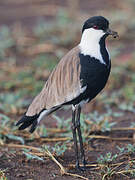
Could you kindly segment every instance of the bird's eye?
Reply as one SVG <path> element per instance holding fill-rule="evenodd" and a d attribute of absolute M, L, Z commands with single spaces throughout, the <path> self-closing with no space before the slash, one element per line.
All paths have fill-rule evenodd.
<path fill-rule="evenodd" d="M 98 26 L 94 25 L 93 27 L 94 29 L 98 29 Z"/>

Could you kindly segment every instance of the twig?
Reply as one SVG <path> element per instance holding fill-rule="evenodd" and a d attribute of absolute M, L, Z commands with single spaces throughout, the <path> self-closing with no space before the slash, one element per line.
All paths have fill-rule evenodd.
<path fill-rule="evenodd" d="M 126 170 L 118 171 L 117 174 L 121 174 L 128 173 L 135 172 L 135 169 L 129 169 L 131 170 Z"/>
<path fill-rule="evenodd" d="M 66 171 L 65 175 L 76 177 L 86 180 L 90 180 L 89 179 L 84 177 L 77 174 L 67 173 Z"/>
<path fill-rule="evenodd" d="M 54 128 L 46 128 L 47 132 L 58 133 L 66 133 L 68 131 L 66 129 L 62 129 Z"/>
<path fill-rule="evenodd" d="M 94 135 L 90 135 L 85 138 L 88 138 L 103 139 L 113 140 L 120 141 L 120 140 L 123 141 L 131 141 L 134 139 L 132 138 L 125 138 L 127 137 L 121 138 L 115 138 L 106 136 Z M 43 142 L 46 141 L 46 142 L 50 142 L 65 141 L 70 140 L 73 138 L 67 137 L 59 137 L 55 138 L 36 138 Z"/>
<path fill-rule="evenodd" d="M 8 147 L 15 148 L 25 148 L 30 149 L 36 151 L 40 151 L 42 149 L 31 146 L 24 145 L 16 144 L 5 144 L 3 145 Z"/>
<path fill-rule="evenodd" d="M 41 157 L 45 156 L 44 155 L 44 153 L 42 152 L 27 152 L 30 154 L 35 155 Z"/>
<path fill-rule="evenodd" d="M 51 153 L 50 151 L 46 149 L 45 152 L 56 164 L 60 167 L 61 173 L 62 175 L 65 174 L 66 170 L 64 168 L 55 158 Z"/>
<path fill-rule="evenodd" d="M 101 164 L 97 164 L 99 163 L 95 164 L 87 164 L 84 166 L 89 167 L 103 167 L 105 165 Z M 113 164 L 110 165 L 112 166 L 119 166 L 125 163 L 127 161 L 122 162 Z M 74 168 L 75 166 L 75 164 L 69 164 L 70 169 L 71 168 Z M 80 166 L 83 166 L 81 163 Z"/>
<path fill-rule="evenodd" d="M 88 178 L 86 178 L 77 174 L 74 174 L 66 172 L 65 168 L 59 163 L 51 153 L 51 152 L 46 149 L 45 152 L 60 168 L 60 171 L 62 175 L 65 175 L 77 177 L 83 179 L 88 180 Z"/>
<path fill-rule="evenodd" d="M 135 128 L 129 127 L 123 127 L 119 128 L 121 127 L 117 127 L 115 128 L 111 128 L 112 131 L 119 130 L 125 130 L 123 131 L 128 130 L 135 130 Z"/>
<path fill-rule="evenodd" d="M 102 139 L 114 140 L 118 141 L 122 140 L 120 141 L 125 141 L 123 140 L 128 141 L 126 140 L 132 141 L 134 139 L 132 138 L 114 138 L 106 136 L 92 135 L 91 135 L 86 138 L 89 138 Z"/>
<path fill-rule="evenodd" d="M 51 142 L 64 141 L 71 140 L 73 138 L 67 137 L 60 137 L 56 138 L 37 138 L 36 141 L 37 139 L 43 142 L 45 141 L 46 142 Z"/>
<path fill-rule="evenodd" d="M 98 167 L 98 164 L 87 164 L 84 166 L 89 167 Z M 69 164 L 68 166 L 71 168 L 75 168 L 75 164 Z M 81 167 L 84 165 L 80 164 Z"/>

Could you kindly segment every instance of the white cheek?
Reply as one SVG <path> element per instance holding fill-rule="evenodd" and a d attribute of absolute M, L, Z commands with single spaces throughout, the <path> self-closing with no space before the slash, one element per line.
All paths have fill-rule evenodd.
<path fill-rule="evenodd" d="M 97 30 L 93 28 L 88 28 L 90 29 L 85 29 L 82 35 L 82 37 L 81 41 L 85 40 L 89 40 L 99 42 L 102 36 L 103 37 L 105 34 L 106 33 L 102 30 Z"/>
<path fill-rule="evenodd" d="M 87 29 L 85 29 L 82 35 L 81 41 L 79 45 L 80 49 L 82 54 L 86 55 L 90 55 L 90 56 L 95 58 L 99 60 L 100 60 L 101 63 L 105 64 L 100 51 L 100 44 L 99 46 L 100 39 L 106 34 L 102 31 L 104 30 L 98 30 L 91 28 Z"/>

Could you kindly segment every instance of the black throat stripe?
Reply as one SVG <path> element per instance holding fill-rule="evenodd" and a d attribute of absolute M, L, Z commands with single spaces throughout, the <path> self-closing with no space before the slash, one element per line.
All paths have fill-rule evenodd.
<path fill-rule="evenodd" d="M 100 51 L 103 59 L 107 66 L 109 67 L 110 65 L 110 61 L 108 52 L 107 52 L 105 43 L 106 35 L 105 35 L 100 39 L 99 43 L 100 47 Z"/>

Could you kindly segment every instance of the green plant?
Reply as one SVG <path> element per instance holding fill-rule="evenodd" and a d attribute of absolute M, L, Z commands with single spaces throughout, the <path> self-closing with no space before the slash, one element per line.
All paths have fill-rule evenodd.
<path fill-rule="evenodd" d="M 65 142 L 61 144 L 61 142 L 57 142 L 59 143 L 56 143 L 54 147 L 52 148 L 54 153 L 58 156 L 63 155 L 63 154 L 67 149 L 66 143 L 68 142 Z"/>
<path fill-rule="evenodd" d="M 130 127 L 133 128 L 135 127 L 135 122 L 131 122 Z"/>
<path fill-rule="evenodd" d="M 119 151 L 119 154 L 122 154 L 126 152 L 125 147 L 122 147 L 116 146 Z"/>
<path fill-rule="evenodd" d="M 0 60 L 5 60 L 6 58 L 6 50 L 9 48 L 14 46 L 15 44 L 15 42 L 12 36 L 10 29 L 9 30 L 8 26 L 2 26 L 0 29 Z"/>
<path fill-rule="evenodd" d="M 128 144 L 126 148 L 127 149 L 127 153 L 131 154 L 135 152 L 135 145 L 129 144 Z"/>
<path fill-rule="evenodd" d="M 0 110 L 2 110 L 6 112 L 10 112 L 15 110 L 15 112 L 17 108 L 24 107 L 27 105 L 28 105 L 28 101 L 26 99 L 26 101 L 21 99 L 20 97 L 20 93 L 19 92 L 17 93 L 13 93 L 9 92 L 11 93 L 1 93 L 0 95 L 0 99 L 1 103 L 0 106 Z"/>
<path fill-rule="evenodd" d="M 101 171 L 102 176 L 102 180 L 107 180 L 111 179 L 112 176 L 116 173 L 113 168 L 111 168 L 107 166 L 103 169 L 102 168 L 102 173 Z"/>
<path fill-rule="evenodd" d="M 96 111 L 92 112 L 94 113 L 89 114 L 88 119 L 91 123 L 91 126 L 90 127 L 92 131 L 93 129 L 99 131 L 105 132 L 106 131 L 110 131 L 112 127 L 117 123 L 115 122 L 109 122 L 110 113 L 100 114 Z"/>
<path fill-rule="evenodd" d="M 103 156 L 104 155 L 99 155 L 101 156 L 97 158 L 97 162 L 100 164 L 107 164 L 112 162 L 116 160 L 118 156 L 118 154 L 112 155 L 112 153 L 111 152 L 107 152 L 109 153 L 105 153 L 107 154 Z"/>
<path fill-rule="evenodd" d="M 54 118 L 56 119 L 58 128 L 63 129 L 63 128 L 67 130 L 67 131 L 70 130 L 70 126 L 69 125 L 71 121 L 71 118 L 66 119 L 66 120 L 62 117 L 60 117 L 54 114 L 53 117 Z"/>
<path fill-rule="evenodd" d="M 52 147 L 48 145 L 42 145 L 42 150 L 40 151 L 45 152 L 47 151 L 45 150 L 48 150 L 57 156 L 59 156 L 63 155 L 63 154 L 67 149 L 67 143 L 70 141 L 67 141 L 61 144 L 61 142 L 56 143 L 53 147 Z"/>
<path fill-rule="evenodd" d="M 29 160 L 35 159 L 40 161 L 44 161 L 44 159 L 36 155 L 30 154 L 29 152 L 31 151 L 27 149 L 23 149 L 23 153 L 26 157 L 28 161 Z"/>
<path fill-rule="evenodd" d="M 33 68 L 35 68 L 39 70 L 37 71 L 42 71 L 46 69 L 47 70 L 52 71 L 54 67 L 55 67 L 58 62 L 58 58 L 56 56 L 52 55 L 45 53 L 47 54 L 42 54 L 38 55 L 34 61 L 33 62 Z"/>
<path fill-rule="evenodd" d="M 43 124 L 38 127 L 38 132 L 41 137 L 47 137 L 48 133 L 47 135 L 47 130 L 45 126 L 45 124 L 44 126 Z"/>
<path fill-rule="evenodd" d="M 119 153 L 120 155 L 125 153 L 125 154 L 129 153 L 127 154 L 131 154 L 135 153 L 135 145 L 129 144 L 128 143 L 126 147 L 121 147 L 117 146 L 117 147 L 120 152 Z"/>
<path fill-rule="evenodd" d="M 21 144 L 25 144 L 24 138 L 11 134 L 8 134 L 5 136 L 9 139 L 16 141 L 20 141 Z"/>
<path fill-rule="evenodd" d="M 127 103 L 129 102 L 124 102 L 119 105 L 119 109 L 120 109 L 124 111 L 128 111 L 135 112 L 135 110 L 133 102 L 131 102 Z"/>

